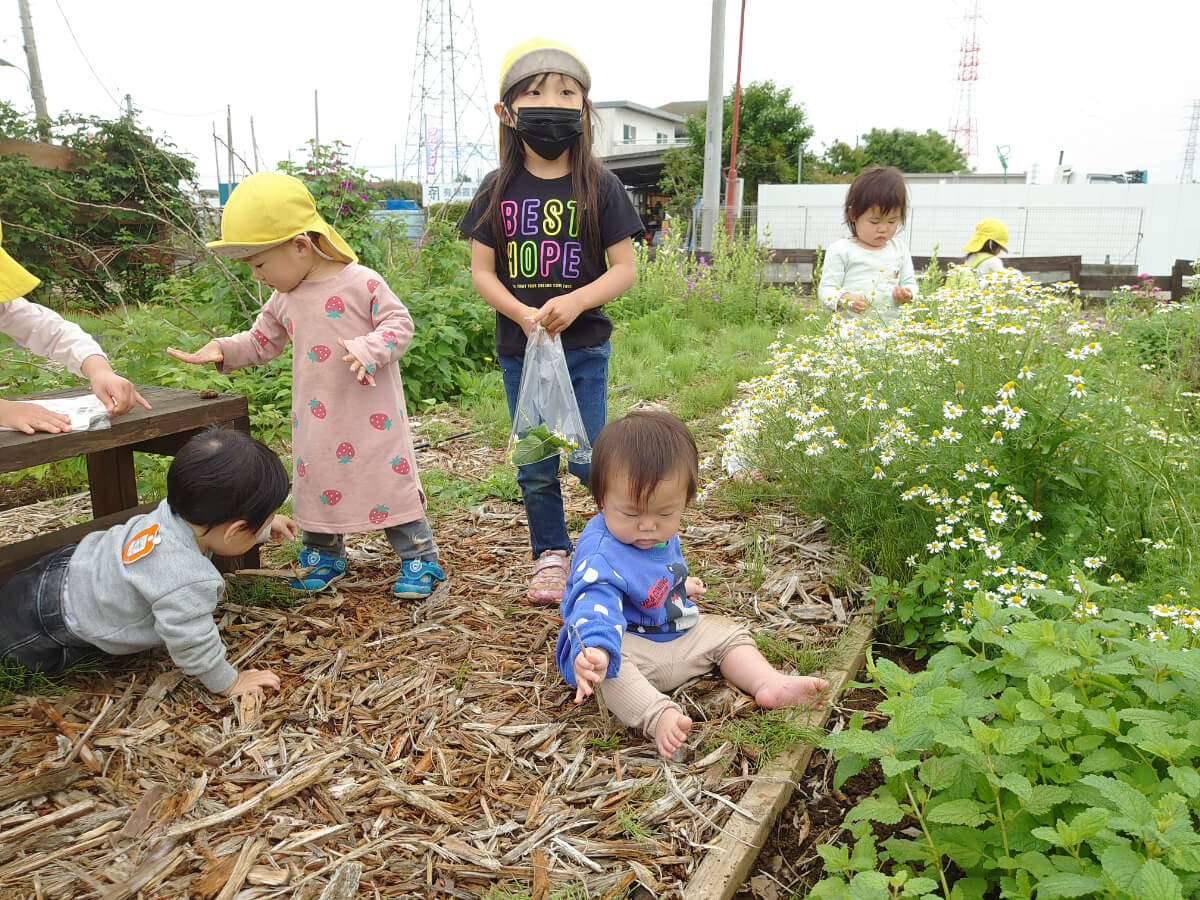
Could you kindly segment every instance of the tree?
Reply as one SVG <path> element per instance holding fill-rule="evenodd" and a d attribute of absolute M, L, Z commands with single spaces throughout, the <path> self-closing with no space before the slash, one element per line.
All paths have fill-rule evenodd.
<path fill-rule="evenodd" d="M 931 129 L 922 134 L 902 129 L 871 129 L 854 148 L 839 140 L 829 146 L 819 161 L 812 181 L 839 181 L 855 175 L 871 164 L 895 166 L 905 173 L 931 172 L 950 172 L 967 170 L 966 158 L 945 136 Z"/>
<path fill-rule="evenodd" d="M 796 181 L 797 156 L 800 149 L 812 136 L 813 128 L 805 122 L 805 108 L 792 102 L 790 88 L 777 86 L 771 81 L 751 83 L 743 87 L 740 100 L 738 148 L 738 175 L 744 179 L 744 198 L 746 203 L 756 203 L 758 184 L 763 183 L 791 183 Z M 688 118 L 684 126 L 689 145 L 666 152 L 660 187 L 672 197 L 668 207 L 673 214 L 688 214 L 702 190 L 706 110 Z M 728 173 L 733 111 L 733 92 L 724 98 L 721 174 L 723 194 L 725 179 Z"/>
<path fill-rule="evenodd" d="M 413 201 L 419 205 L 422 198 L 420 184 L 411 181 L 386 179 L 374 182 L 371 186 L 372 190 L 383 199 L 400 199 Z"/>

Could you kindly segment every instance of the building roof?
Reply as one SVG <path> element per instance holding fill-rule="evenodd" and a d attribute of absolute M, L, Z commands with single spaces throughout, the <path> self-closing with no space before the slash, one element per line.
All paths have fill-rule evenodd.
<path fill-rule="evenodd" d="M 678 115 L 684 118 L 697 114 L 706 109 L 707 103 L 705 100 L 695 100 L 691 101 L 676 101 L 661 105 L 658 109 Z"/>
<path fill-rule="evenodd" d="M 623 108 L 659 118 L 672 123 L 680 123 L 684 122 L 684 117 L 673 112 L 657 108 L 650 107 L 627 100 L 619 100 L 615 101 L 600 101 L 592 104 L 597 108 Z"/>

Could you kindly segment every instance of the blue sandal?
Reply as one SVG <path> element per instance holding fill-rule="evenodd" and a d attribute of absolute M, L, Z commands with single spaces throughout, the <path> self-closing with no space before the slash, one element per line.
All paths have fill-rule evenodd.
<path fill-rule="evenodd" d="M 434 562 L 414 559 L 402 561 L 400 575 L 392 586 L 393 595 L 398 598 L 407 599 L 420 599 L 428 597 L 432 592 L 435 582 L 445 581 L 445 572 Z"/>
<path fill-rule="evenodd" d="M 345 574 L 347 565 L 345 558 L 314 547 L 303 547 L 297 559 L 301 568 L 297 578 L 289 579 L 289 587 L 295 590 L 314 592 L 322 591 Z"/>

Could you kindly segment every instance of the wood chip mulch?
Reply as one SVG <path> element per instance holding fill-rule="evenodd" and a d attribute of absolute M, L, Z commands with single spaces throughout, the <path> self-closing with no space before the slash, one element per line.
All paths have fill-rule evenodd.
<path fill-rule="evenodd" d="M 490 499 L 474 509 L 443 513 L 433 522 L 449 578 L 427 601 L 410 604 L 389 599 L 395 559 L 379 533 L 353 537 L 351 572 L 333 591 L 288 609 L 221 604 L 220 623 L 232 663 L 276 670 L 284 682 L 280 693 L 265 700 L 223 701 L 174 669 L 163 653 L 109 660 L 101 673 L 69 677 L 63 696 L 14 696 L 0 711 L 0 897 L 204 898 L 475 897 L 546 896 L 574 883 L 588 897 L 678 896 L 754 774 L 746 752 L 722 738 L 721 724 L 753 709 L 752 701 L 716 676 L 697 679 L 675 693 L 696 721 L 683 762 L 664 763 L 644 736 L 625 731 L 591 702 L 576 707 L 552 660 L 559 622 L 557 610 L 530 607 L 522 600 L 531 565 L 521 504 Z M 833 643 L 855 613 L 860 596 L 830 586 L 841 565 L 820 525 L 779 510 L 760 510 L 751 518 L 708 501 L 690 511 L 681 537 L 691 569 L 710 585 L 702 606 L 802 643 Z M 455 439 L 421 453 L 421 465 L 481 483 L 501 463 L 500 452 Z M 0 535 L 55 527 L 52 513 L 0 512 Z M 593 505 L 573 479 L 563 479 L 569 515 L 587 518 Z M 61 515 L 78 521 L 85 496 Z"/>

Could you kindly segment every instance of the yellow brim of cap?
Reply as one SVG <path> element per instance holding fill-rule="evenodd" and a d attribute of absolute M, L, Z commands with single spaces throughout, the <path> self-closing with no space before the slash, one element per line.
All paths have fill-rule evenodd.
<path fill-rule="evenodd" d="M 19 264 L 4 250 L 0 248 L 0 303 L 4 303 L 26 295 L 30 292 L 40 283 L 39 279 Z"/>

